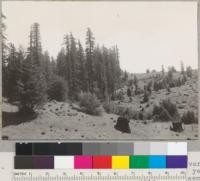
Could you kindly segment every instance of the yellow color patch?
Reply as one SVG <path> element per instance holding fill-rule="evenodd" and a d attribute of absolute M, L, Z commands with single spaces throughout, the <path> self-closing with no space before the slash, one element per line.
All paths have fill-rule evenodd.
<path fill-rule="evenodd" d="M 112 168 L 115 169 L 128 169 L 129 167 L 129 156 L 112 156 Z"/>

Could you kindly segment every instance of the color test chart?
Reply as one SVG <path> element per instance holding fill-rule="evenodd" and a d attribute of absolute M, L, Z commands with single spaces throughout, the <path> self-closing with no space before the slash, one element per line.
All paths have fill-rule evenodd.
<path fill-rule="evenodd" d="M 155 142 L 147 143 L 143 142 L 125 143 L 102 143 L 59 143 L 30 143 L 24 144 L 16 143 L 16 154 L 14 162 L 15 164 L 15 169 L 176 169 L 187 168 L 188 163 L 187 150 L 187 142 Z"/>

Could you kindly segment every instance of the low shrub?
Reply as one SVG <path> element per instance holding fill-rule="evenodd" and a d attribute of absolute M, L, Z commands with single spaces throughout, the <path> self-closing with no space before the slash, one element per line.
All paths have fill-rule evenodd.
<path fill-rule="evenodd" d="M 145 92 L 143 100 L 143 103 L 145 103 L 149 101 L 149 95 Z"/>
<path fill-rule="evenodd" d="M 115 103 L 111 102 L 105 102 L 103 105 L 104 110 L 109 114 L 112 113 L 112 114 L 116 114 L 120 116 L 121 116 L 125 115 L 129 117 L 129 119 L 139 120 L 138 119 L 138 112 L 131 107 L 123 106 L 116 105 Z"/>
<path fill-rule="evenodd" d="M 47 89 L 48 98 L 51 100 L 61 101 L 65 101 L 67 96 L 66 97 L 67 93 L 67 86 L 66 82 L 62 77 L 56 76 L 55 76 L 52 81 L 48 90 Z"/>
<path fill-rule="evenodd" d="M 152 113 L 148 112 L 144 112 L 143 115 L 143 119 L 146 120 L 152 120 L 153 116 L 152 117 Z"/>
<path fill-rule="evenodd" d="M 154 105 L 152 114 L 155 115 L 160 115 L 162 111 L 162 108 L 160 106 Z"/>
<path fill-rule="evenodd" d="M 168 99 L 169 100 L 164 100 L 159 104 L 161 105 L 154 105 L 152 114 L 154 117 L 155 119 L 156 117 L 156 121 L 162 121 L 166 122 L 167 121 L 171 121 L 168 115 L 169 114 L 172 117 L 176 115 L 174 114 L 179 114 L 177 108 L 175 104 L 174 104 Z M 168 113 L 167 115 L 166 110 Z"/>
<path fill-rule="evenodd" d="M 97 99 L 96 95 L 89 93 L 81 93 L 79 96 L 80 107 L 83 108 L 83 111 L 88 114 L 95 115 L 100 115 L 102 112 L 101 104 L 99 100 Z"/>
<path fill-rule="evenodd" d="M 124 98 L 124 94 L 122 90 L 120 90 L 120 91 L 114 94 L 114 100 L 117 100 L 124 101 L 125 97 Z"/>
<path fill-rule="evenodd" d="M 172 103 L 168 98 L 167 100 L 163 100 L 162 103 L 161 103 L 164 108 L 168 111 L 171 116 L 174 116 L 178 111 L 176 105 Z"/>
<path fill-rule="evenodd" d="M 127 111 L 128 107 L 124 106 L 117 106 L 115 112 L 113 113 L 121 116 L 125 114 L 126 113 L 127 115 Z"/>
<path fill-rule="evenodd" d="M 103 105 L 104 110 L 109 114 L 111 113 L 115 113 L 116 112 L 116 108 L 117 106 L 112 102 L 105 102 Z"/>
<path fill-rule="evenodd" d="M 138 112 L 132 108 L 130 106 L 128 109 L 127 107 L 127 111 L 126 109 L 128 115 L 130 119 L 138 120 Z"/>
<path fill-rule="evenodd" d="M 181 121 L 185 124 L 189 124 L 198 123 L 198 119 L 195 115 L 194 111 L 188 111 L 184 113 L 181 119 L 183 120 Z"/>
<path fill-rule="evenodd" d="M 139 120 L 143 120 L 144 118 L 144 116 L 142 112 L 139 112 L 138 117 Z"/>

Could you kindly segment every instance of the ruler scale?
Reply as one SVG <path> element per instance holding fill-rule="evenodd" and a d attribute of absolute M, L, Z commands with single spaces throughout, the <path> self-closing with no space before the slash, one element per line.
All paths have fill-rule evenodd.
<path fill-rule="evenodd" d="M 52 181 L 82 181 L 80 180 L 87 181 L 85 180 L 92 181 L 116 181 L 123 180 L 128 181 L 132 180 L 139 181 L 167 181 L 171 180 L 178 181 L 185 181 L 187 177 L 187 173 L 186 169 L 180 169 L 176 170 L 170 170 L 166 171 L 156 170 L 151 171 L 149 170 L 134 170 L 136 171 L 125 170 L 121 171 L 117 170 L 108 171 L 104 170 L 98 171 L 91 170 L 79 171 L 71 170 L 67 171 L 61 170 L 57 171 L 26 171 L 28 172 L 20 171 L 15 171 L 13 177 L 13 181 L 47 181 L 45 180 Z"/>

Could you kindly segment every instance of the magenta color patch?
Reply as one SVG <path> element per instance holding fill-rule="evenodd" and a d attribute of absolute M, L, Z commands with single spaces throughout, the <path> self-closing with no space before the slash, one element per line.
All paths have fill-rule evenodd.
<path fill-rule="evenodd" d="M 75 156 L 74 159 L 74 165 L 75 169 L 91 169 L 92 167 L 92 156 Z"/>

